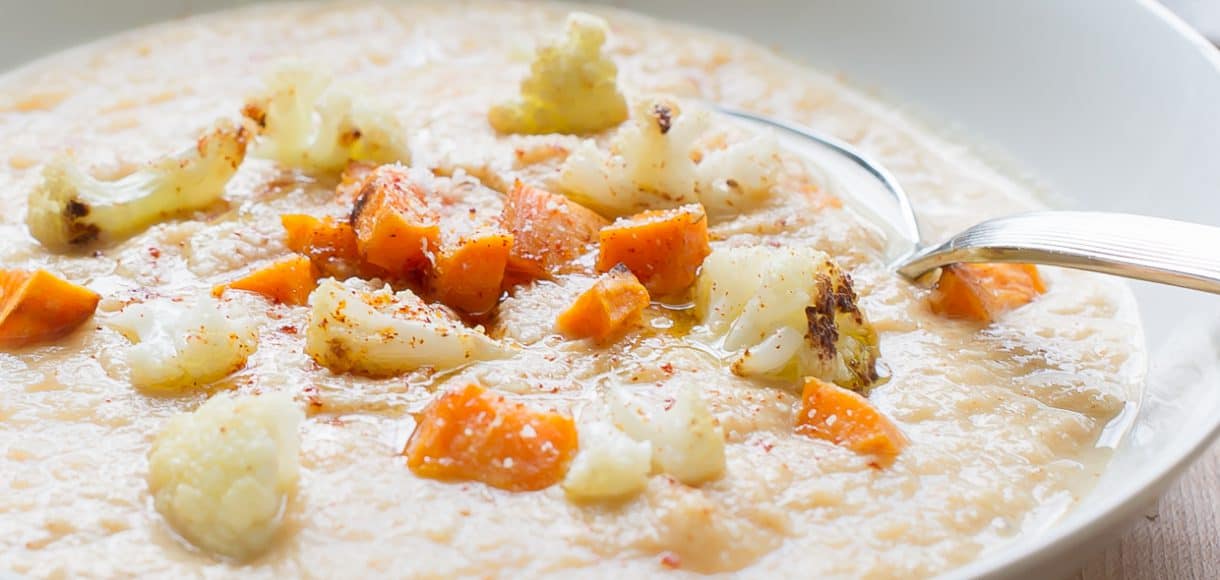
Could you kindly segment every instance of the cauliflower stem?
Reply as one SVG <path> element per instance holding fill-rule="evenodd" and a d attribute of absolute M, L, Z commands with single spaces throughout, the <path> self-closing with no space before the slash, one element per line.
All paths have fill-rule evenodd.
<path fill-rule="evenodd" d="M 156 223 L 205 208 L 220 199 L 226 185 L 244 159 L 249 132 L 243 127 L 224 122 L 199 139 L 196 145 L 179 154 L 166 157 L 116 181 L 102 181 L 91 176 L 66 157 L 56 158 L 44 168 L 41 183 L 30 193 L 27 223 L 30 233 L 48 249 L 62 251 L 96 242 L 118 241 L 140 232 Z"/>
<path fill-rule="evenodd" d="M 374 290 L 357 280 L 340 283 L 331 278 L 321 282 L 308 301 L 312 309 L 307 333 L 306 352 L 318 363 L 336 372 L 353 371 L 373 376 L 388 376 L 427 367 L 439 370 L 455 367 L 471 361 L 498 358 L 506 353 L 504 346 L 488 337 L 479 329 L 467 328 L 454 314 L 443 307 L 427 304 L 410 290 L 395 293 L 388 286 Z"/>
<path fill-rule="evenodd" d="M 265 94 L 249 100 L 242 113 L 259 127 L 254 154 L 293 168 L 324 172 L 338 172 L 344 169 L 349 161 L 366 161 L 378 163 L 408 162 L 410 158 L 404 130 L 391 110 L 367 97 L 354 88 L 333 83 L 330 75 L 303 63 L 287 63 L 274 70 L 267 82 L 268 90 Z"/>

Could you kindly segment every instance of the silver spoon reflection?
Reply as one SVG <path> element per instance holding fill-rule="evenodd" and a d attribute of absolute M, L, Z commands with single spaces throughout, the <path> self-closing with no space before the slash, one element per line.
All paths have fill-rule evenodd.
<path fill-rule="evenodd" d="M 753 125 L 774 128 L 785 147 L 814 159 L 831 174 L 850 195 L 845 201 L 885 230 L 891 268 L 912 281 L 952 263 L 999 262 L 1030 263 L 1093 271 L 1220 294 L 1220 228 L 1175 220 L 1119 213 L 1068 211 L 1036 211 L 987 220 L 948 238 L 938 245 L 924 246 L 912 204 L 896 178 L 884 167 L 846 143 L 801 126 L 739 110 L 716 106 L 717 111 Z"/>

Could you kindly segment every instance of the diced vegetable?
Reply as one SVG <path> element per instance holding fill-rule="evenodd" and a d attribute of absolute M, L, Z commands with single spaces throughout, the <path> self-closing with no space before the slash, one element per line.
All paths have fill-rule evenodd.
<path fill-rule="evenodd" d="M 571 261 L 583 253 L 598 237 L 598 232 L 610 222 L 598 214 L 562 196 L 518 182 L 507 196 L 502 218 L 503 224 L 513 234 L 514 242 L 509 257 L 509 270 L 528 278 L 544 278 L 566 271 Z"/>
<path fill-rule="evenodd" d="M 813 377 L 807 377 L 802 395 L 802 404 L 797 419 L 795 431 L 800 434 L 829 441 L 846 447 L 858 453 L 876 455 L 891 459 L 902 451 L 908 442 L 899 429 L 864 397 L 859 394 Z"/>
<path fill-rule="evenodd" d="M 259 294 L 275 302 L 291 305 L 306 305 L 310 293 L 316 288 L 317 274 L 309 257 L 301 255 L 295 255 L 254 271 L 244 277 L 216 287 L 212 292 L 219 297 L 226 289 L 247 291 Z"/>
<path fill-rule="evenodd" d="M 651 468 L 651 444 L 645 441 L 635 441 L 608 421 L 594 421 L 578 426 L 580 448 L 563 481 L 563 487 L 570 497 L 583 500 L 598 500 L 619 498 L 637 493 L 646 486 Z"/>
<path fill-rule="evenodd" d="M 322 218 L 301 214 L 286 214 L 281 216 L 281 222 L 286 232 L 285 244 L 291 250 L 309 257 L 317 271 L 322 275 L 344 279 L 357 275 L 370 278 L 384 276 L 384 271 L 378 267 L 365 263 L 359 253 L 355 233 L 350 224 L 327 217 Z"/>
<path fill-rule="evenodd" d="M 257 326 L 236 304 L 220 304 L 210 296 L 202 295 L 195 300 L 184 303 L 162 298 L 130 305 L 109 320 L 109 324 L 125 334 L 134 343 L 126 354 L 133 384 L 138 387 L 152 389 L 183 389 L 209 384 L 241 369 L 257 347 Z"/>
<path fill-rule="evenodd" d="M 672 404 L 657 408 L 644 408 L 617 392 L 610 392 L 610 402 L 613 419 L 627 434 L 638 441 L 646 441 L 651 444 L 653 468 L 669 475 L 688 485 L 696 485 L 719 477 L 725 469 L 725 440 L 723 432 L 708 408 L 695 384 L 682 384 Z"/>
<path fill-rule="evenodd" d="M 650 303 L 648 291 L 625 266 L 619 265 L 599 277 L 592 287 L 581 294 L 573 304 L 559 315 L 556 322 L 557 329 L 570 338 L 591 338 L 600 342 L 617 334 L 629 323 L 637 318 Z"/>
<path fill-rule="evenodd" d="M 50 250 L 61 251 L 95 242 L 113 242 L 132 236 L 159 222 L 206 208 L 221 198 L 227 183 L 244 159 L 248 137 L 246 129 L 223 122 L 186 151 L 159 160 L 116 181 L 100 181 L 75 166 L 69 158 L 59 157 L 44 168 L 41 183 L 30 193 L 27 221 L 30 233 Z"/>
<path fill-rule="evenodd" d="M 449 306 L 472 314 L 483 313 L 496 306 L 502 292 L 502 285 L 511 249 L 514 244 L 514 237 L 506 231 L 492 231 L 481 232 L 462 237 L 442 248 L 436 257 L 435 264 L 430 276 L 430 286 L 439 300 Z"/>
<path fill-rule="evenodd" d="M 214 396 L 193 412 L 174 416 L 156 437 L 148 457 L 148 484 L 155 508 L 182 537 L 204 550 L 239 560 L 248 560 L 266 551 L 284 522 L 285 506 L 295 492 L 299 476 L 299 427 L 304 415 L 289 395 L 278 393 L 233 398 L 224 393 Z"/>
<path fill-rule="evenodd" d="M 480 360 L 498 358 L 508 352 L 505 347 L 485 335 L 480 328 L 468 328 L 444 307 L 426 304 L 409 289 L 395 293 L 387 286 L 374 290 L 355 278 L 343 283 L 325 278 L 309 298 L 311 309 L 305 351 L 317 362 L 335 372 L 353 371 L 373 376 L 390 376 L 426 367 L 441 370 Z"/>
<path fill-rule="evenodd" d="M 738 353 L 731 370 L 740 375 L 785 378 L 812 375 L 855 390 L 865 387 L 877 380 L 876 363 L 879 353 L 877 334 L 860 307 L 849 276 L 825 254 L 812 248 L 756 246 L 751 247 L 719 248 L 708 257 L 700 274 L 695 293 L 696 310 L 708 332 L 717 338 L 723 337 L 723 348 Z"/>
<path fill-rule="evenodd" d="M 767 200 L 780 177 L 782 165 L 777 141 L 772 134 L 760 134 L 741 141 L 725 143 L 725 135 L 710 132 L 710 115 L 696 106 L 680 107 L 675 99 L 655 97 L 634 102 L 631 120 L 614 133 L 607 148 L 601 149 L 591 140 L 586 140 L 573 150 L 562 165 L 558 183 L 564 193 L 605 215 L 623 216 L 647 209 L 661 209 L 699 202 L 713 218 L 727 218 L 756 207 Z"/>
<path fill-rule="evenodd" d="M 392 275 L 399 276 L 429 266 L 429 257 L 437 248 L 440 230 L 436 211 L 430 207 L 427 197 L 426 183 L 431 183 L 431 176 L 420 170 L 411 170 L 399 165 L 384 165 L 374 170 L 366 179 L 351 215 L 351 221 L 361 256 L 368 262 L 384 269 Z"/>
<path fill-rule="evenodd" d="M 710 252 L 706 215 L 700 205 L 694 204 L 673 209 L 647 211 L 625 219 L 620 219 L 600 231 L 599 238 L 600 245 L 597 266 L 598 271 L 605 272 L 621 263 L 628 267 L 653 296 L 667 296 L 683 291 L 695 281 L 699 268 Z"/>
<path fill-rule="evenodd" d="M 543 489 L 561 481 L 578 446 L 578 432 L 571 417 L 555 412 L 538 411 L 472 384 L 464 388 L 443 394 L 423 411 L 404 451 L 410 469 L 417 475 L 428 478 L 478 481 L 495 487 L 512 491 L 530 491 Z"/>
<path fill-rule="evenodd" d="M 935 313 L 952 318 L 960 318 L 988 324 L 1003 313 L 1027 304 L 1047 290 L 1036 267 L 1030 264 L 954 264 L 944 268 L 940 278 L 929 298 L 930 307 Z"/>
<path fill-rule="evenodd" d="M 349 87 L 334 85 L 330 76 L 313 64 L 291 63 L 276 69 L 267 80 L 268 92 L 247 102 L 243 114 L 260 126 L 256 154 L 290 167 L 319 171 L 341 171 L 351 159 L 378 163 L 409 162 L 410 155 L 405 139 L 406 132 L 390 108 Z"/>
<path fill-rule="evenodd" d="M 603 19 L 584 13 L 571 13 L 568 18 L 564 38 L 541 47 L 538 51 L 529 75 L 521 84 L 520 96 L 515 100 L 495 106 L 490 110 L 489 121 L 496 130 L 505 133 L 592 133 L 617 125 L 627 118 L 627 104 L 616 84 L 617 69 L 613 61 L 601 51 L 609 29 Z"/>
<path fill-rule="evenodd" d="M 15 348 L 55 340 L 69 334 L 93 315 L 101 297 L 91 290 L 64 280 L 44 270 L 31 272 L 19 270 L 0 270 L 0 348 Z"/>

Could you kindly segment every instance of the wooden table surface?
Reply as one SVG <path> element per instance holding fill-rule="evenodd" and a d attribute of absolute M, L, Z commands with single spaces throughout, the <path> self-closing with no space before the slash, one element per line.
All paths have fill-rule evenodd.
<path fill-rule="evenodd" d="M 1132 526 L 1120 541 L 1094 557 L 1077 576 L 1077 580 L 1131 579 L 1136 580 L 1220 580 L 1220 443 L 1217 443 L 1199 459 L 1160 501 L 1158 505 Z"/>

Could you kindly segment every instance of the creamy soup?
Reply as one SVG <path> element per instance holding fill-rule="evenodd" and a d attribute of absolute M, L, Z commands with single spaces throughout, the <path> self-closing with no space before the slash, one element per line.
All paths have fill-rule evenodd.
<path fill-rule="evenodd" d="M 354 195 L 368 204 L 357 167 L 294 166 L 271 154 L 247 106 L 250 149 L 218 201 L 119 237 L 90 233 L 65 250 L 38 242 L 26 223 L 28 199 L 60 155 L 103 182 L 146 169 L 148 163 L 188 147 L 221 118 L 235 127 L 252 95 L 266 94 L 285 58 L 379 103 L 410 156 L 395 175 L 422 182 L 448 213 L 494 224 L 516 182 L 587 203 L 570 171 L 576 153 L 608 155 L 632 122 L 675 142 L 680 131 L 696 131 L 700 171 L 711 171 L 711 155 L 753 138 L 751 130 L 697 109 L 700 101 L 719 102 L 815 127 L 862 147 L 893 171 L 912 197 L 928 236 L 934 240 L 989 216 L 1038 207 L 1031 190 L 972 151 L 829 75 L 808 70 L 753 42 L 616 11 L 589 9 L 610 23 L 602 51 L 617 67 L 617 85 L 630 108 L 625 126 L 558 134 L 510 135 L 489 125 L 489 110 L 517 97 L 538 45 L 562 37 L 570 7 L 546 4 L 485 3 L 389 4 L 355 3 L 262 6 L 158 25 L 44 59 L 0 79 L 0 268 L 49 271 L 101 294 L 95 316 L 64 338 L 0 352 L 0 569 L 34 577 L 229 576 L 253 577 L 683 575 L 916 577 L 941 573 L 1051 524 L 1091 488 L 1108 459 L 1104 430 L 1138 399 L 1143 357 L 1133 302 L 1123 285 L 1098 276 L 1043 268 L 1046 292 L 986 324 L 946 317 L 928 307 L 931 293 L 885 269 L 882 231 L 837 202 L 851 194 L 790 154 L 750 160 L 707 178 L 706 191 L 766 190 L 748 205 L 703 198 L 711 253 L 695 281 L 657 297 L 607 340 L 577 339 L 556 330 L 556 321 L 599 276 L 597 242 L 553 272 L 495 286 L 491 307 L 444 307 L 409 279 L 380 292 L 385 271 L 359 274 L 375 282 L 322 282 L 306 305 L 276 304 L 255 293 L 229 290 L 213 300 L 212 288 L 291 255 L 281 216 L 295 213 L 348 221 Z M 403 450 L 438 398 L 474 384 L 577 426 L 577 453 L 552 467 L 575 470 L 600 429 L 627 447 L 602 449 L 605 460 L 644 467 L 615 497 L 580 497 L 572 478 L 516 489 L 471 477 L 433 477 L 408 461 Z M 725 336 L 714 297 L 732 278 L 783 280 L 778 263 L 815 264 L 821 251 L 850 276 L 856 306 L 875 330 L 879 357 L 860 374 L 814 357 L 760 362 L 762 348 L 787 345 Z M 257 551 L 217 553 L 182 506 L 157 494 L 171 481 L 227 477 L 214 471 L 184 477 L 172 461 L 208 466 L 207 451 L 245 458 L 224 439 L 189 439 L 168 422 L 225 393 L 237 401 L 280 401 L 300 423 L 296 432 L 243 427 L 272 447 L 270 479 L 283 494 L 235 511 L 269 508 L 274 524 Z M 801 432 L 802 377 L 808 373 L 853 389 L 900 433 L 902 450 L 885 458 Z M 361 323 L 340 310 L 362 300 L 446 320 L 458 351 L 396 351 L 375 366 L 361 345 L 335 338 L 332 326 Z M 170 314 L 209 310 L 242 321 L 218 341 L 240 343 L 237 351 L 198 351 L 197 362 L 236 356 L 218 375 L 184 381 L 195 369 L 158 367 L 158 345 L 173 340 Z M 650 438 L 624 425 L 623 408 L 646 418 L 688 412 L 688 426 Z M 603 197 L 588 204 L 610 220 L 644 209 Z M 438 253 L 425 251 L 421 268 L 438 268 Z M 458 282 L 451 295 L 482 304 Z M 171 325 L 167 335 L 145 328 L 151 321 Z M 768 162 L 775 172 L 754 176 L 749 169 Z M 370 120 L 354 138 L 372 140 Z M 439 244 L 462 242 L 442 230 Z M 777 336 L 764 323 L 757 338 Z"/>

